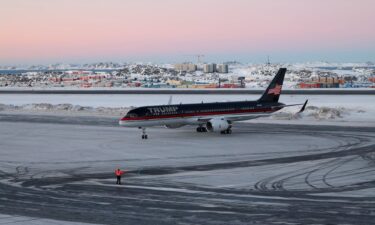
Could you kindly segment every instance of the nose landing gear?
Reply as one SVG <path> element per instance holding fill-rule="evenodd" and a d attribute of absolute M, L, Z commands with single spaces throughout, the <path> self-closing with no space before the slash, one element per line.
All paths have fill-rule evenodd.
<path fill-rule="evenodd" d="M 146 132 L 146 128 L 139 128 L 142 129 L 142 139 L 148 139 L 148 136 Z"/>

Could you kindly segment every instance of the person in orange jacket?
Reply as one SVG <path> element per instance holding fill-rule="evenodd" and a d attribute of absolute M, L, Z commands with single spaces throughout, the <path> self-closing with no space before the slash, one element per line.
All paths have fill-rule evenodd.
<path fill-rule="evenodd" d="M 115 170 L 115 174 L 117 178 L 116 184 L 121 185 L 121 176 L 127 171 L 123 171 L 118 168 L 118 169 Z"/>

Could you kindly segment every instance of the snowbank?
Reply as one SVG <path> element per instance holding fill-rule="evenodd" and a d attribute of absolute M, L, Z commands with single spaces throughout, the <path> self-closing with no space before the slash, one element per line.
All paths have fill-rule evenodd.
<path fill-rule="evenodd" d="M 320 120 L 327 120 L 338 119 L 343 118 L 347 116 L 350 116 L 351 113 L 361 113 L 365 111 L 361 110 L 359 111 L 355 111 L 342 107 L 323 107 L 311 106 L 307 106 L 304 112 L 303 113 L 299 113 L 288 111 L 287 111 L 276 113 L 272 116 L 272 119 L 281 120 L 297 120 L 309 118 L 309 119 Z"/>
<path fill-rule="evenodd" d="M 7 224 L 26 225 L 75 225 L 89 225 L 89 223 L 76 222 L 66 221 L 62 221 L 50 219 L 43 218 L 29 217 L 24 216 L 12 215 L 0 214 L 0 223 L 3 224 Z"/>
<path fill-rule="evenodd" d="M 253 123 L 266 123 L 289 124 L 295 124 L 318 125 L 350 126 L 371 127 L 375 127 L 375 112 L 372 108 L 368 108 L 364 109 L 363 108 L 345 107 L 337 106 L 333 107 L 321 106 L 313 106 L 311 105 L 306 107 L 305 111 L 302 113 L 298 113 L 298 108 L 293 107 L 289 108 L 285 108 L 275 113 L 271 116 L 248 121 L 248 122 Z"/>
<path fill-rule="evenodd" d="M 108 116 L 112 117 L 119 116 L 126 114 L 132 107 L 95 107 L 76 105 L 65 103 L 67 104 L 60 104 L 38 103 L 34 103 L 32 104 L 26 104 L 18 106 L 19 105 L 12 105 L 0 104 L 0 112 L 7 113 L 26 113 L 43 114 L 47 113 L 48 114 L 54 114 L 75 115 L 83 115 L 104 116 Z"/>
<path fill-rule="evenodd" d="M 278 112 L 267 118 L 261 118 L 255 121 L 262 121 L 266 120 L 273 121 L 318 121 L 343 122 L 347 121 L 352 122 L 358 121 L 365 122 L 367 121 L 375 123 L 375 113 L 370 110 L 367 111 L 363 109 L 341 107 L 311 106 L 306 106 L 306 110 L 302 113 L 297 113 L 299 109 L 295 107 L 285 108 Z M 84 115 L 98 116 L 119 117 L 125 115 L 132 107 L 97 107 L 68 104 L 33 103 L 35 104 L 13 105 L 0 104 L 0 113 L 37 114 L 51 114 L 75 116 Z"/>

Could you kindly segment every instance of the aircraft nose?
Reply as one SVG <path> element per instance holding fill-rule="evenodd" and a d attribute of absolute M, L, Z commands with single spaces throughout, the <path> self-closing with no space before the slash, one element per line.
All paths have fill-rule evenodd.
<path fill-rule="evenodd" d="M 125 117 L 121 118 L 119 121 L 119 125 L 126 125 L 126 121 Z"/>

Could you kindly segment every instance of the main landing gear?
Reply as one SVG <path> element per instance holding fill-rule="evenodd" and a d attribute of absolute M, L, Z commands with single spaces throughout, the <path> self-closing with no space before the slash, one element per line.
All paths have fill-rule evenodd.
<path fill-rule="evenodd" d="M 207 128 L 202 126 L 200 126 L 195 130 L 200 133 L 203 132 L 207 132 Z"/>
<path fill-rule="evenodd" d="M 146 132 L 146 128 L 142 128 L 140 126 L 140 129 L 142 129 L 142 139 L 148 139 L 148 136 Z"/>
<path fill-rule="evenodd" d="M 231 134 L 232 132 L 231 128 L 226 129 L 228 130 L 221 131 L 221 134 Z"/>

